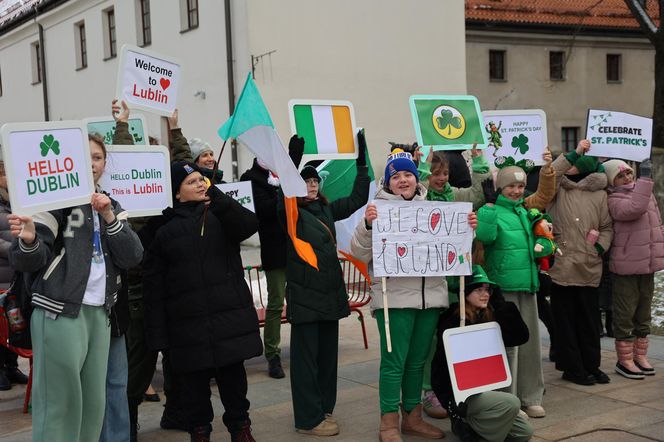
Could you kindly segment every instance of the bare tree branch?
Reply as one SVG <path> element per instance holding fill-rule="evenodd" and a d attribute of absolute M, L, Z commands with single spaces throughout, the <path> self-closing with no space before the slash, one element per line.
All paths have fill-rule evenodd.
<path fill-rule="evenodd" d="M 641 28 L 653 45 L 657 46 L 658 44 L 656 36 L 658 29 L 652 19 L 648 14 L 645 8 L 645 1 L 643 4 L 638 0 L 624 0 L 626 4 L 638 22 Z M 659 1 L 661 15 L 662 7 L 663 0 Z"/>

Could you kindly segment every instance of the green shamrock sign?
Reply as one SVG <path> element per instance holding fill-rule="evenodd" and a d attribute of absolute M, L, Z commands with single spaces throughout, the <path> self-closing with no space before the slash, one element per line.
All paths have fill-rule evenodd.
<path fill-rule="evenodd" d="M 515 152 L 516 155 L 517 151 L 521 153 L 521 154 L 525 154 L 529 149 L 528 141 L 529 141 L 528 137 L 524 134 L 520 134 L 518 137 L 514 136 L 512 140 L 511 146 L 516 149 Z"/>
<path fill-rule="evenodd" d="M 59 141 L 56 140 L 53 135 L 49 134 L 43 136 L 43 140 L 40 144 L 41 154 L 44 158 L 48 153 L 51 149 L 56 155 L 60 155 L 60 150 Z"/>

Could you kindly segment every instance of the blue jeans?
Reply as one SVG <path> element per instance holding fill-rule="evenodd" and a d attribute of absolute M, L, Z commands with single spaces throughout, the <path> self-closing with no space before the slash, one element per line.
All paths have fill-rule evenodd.
<path fill-rule="evenodd" d="M 127 392 L 128 369 L 126 345 L 124 336 L 119 337 L 111 337 L 106 384 L 106 402 L 103 426 L 100 437 L 100 442 L 128 442 L 130 439 L 130 423 L 128 407 Z"/>

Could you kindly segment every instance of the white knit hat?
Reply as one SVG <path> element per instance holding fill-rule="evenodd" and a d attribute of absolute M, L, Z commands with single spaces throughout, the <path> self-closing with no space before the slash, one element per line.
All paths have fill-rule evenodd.
<path fill-rule="evenodd" d="M 604 166 L 604 171 L 607 176 L 609 185 L 612 186 L 614 185 L 614 179 L 618 174 L 627 170 L 634 172 L 632 167 L 631 167 L 625 162 L 621 160 L 617 159 L 613 159 L 602 163 L 603 168 Z"/>
<path fill-rule="evenodd" d="M 194 162 L 196 162 L 201 154 L 207 151 L 213 152 L 213 150 L 208 143 L 198 138 L 191 138 L 188 142 Z"/>

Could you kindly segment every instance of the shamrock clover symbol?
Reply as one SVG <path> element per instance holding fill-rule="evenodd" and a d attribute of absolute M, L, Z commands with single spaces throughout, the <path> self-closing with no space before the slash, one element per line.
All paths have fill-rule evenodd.
<path fill-rule="evenodd" d="M 448 135 L 451 135 L 452 127 L 459 129 L 462 125 L 460 117 L 455 117 L 452 111 L 448 109 L 443 109 L 441 112 L 441 116 L 436 119 L 438 126 L 441 131 L 448 128 Z"/>
<path fill-rule="evenodd" d="M 528 137 L 521 133 L 518 137 L 516 136 L 513 137 L 511 145 L 512 147 L 517 149 L 521 154 L 525 154 L 529 149 L 528 142 L 529 141 Z M 516 153 L 518 151 L 515 151 L 515 155 Z"/>
<path fill-rule="evenodd" d="M 41 154 L 44 158 L 47 155 L 49 150 L 52 150 L 56 155 L 60 154 L 59 142 L 55 139 L 53 135 L 49 134 L 43 136 L 43 140 L 40 144 Z"/>

